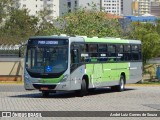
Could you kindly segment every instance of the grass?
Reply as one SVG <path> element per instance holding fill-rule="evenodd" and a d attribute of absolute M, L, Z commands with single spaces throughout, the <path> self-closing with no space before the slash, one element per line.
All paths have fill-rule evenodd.
<path fill-rule="evenodd" d="M 0 84 L 23 84 L 23 81 L 0 81 Z"/>
<path fill-rule="evenodd" d="M 152 82 L 148 81 L 143 81 L 145 82 L 140 82 L 135 84 L 145 84 L 156 85 L 160 85 L 160 81 L 154 81 Z"/>

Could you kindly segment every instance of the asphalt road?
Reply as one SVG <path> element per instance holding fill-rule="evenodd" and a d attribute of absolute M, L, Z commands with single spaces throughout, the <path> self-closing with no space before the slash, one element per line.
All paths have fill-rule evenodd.
<path fill-rule="evenodd" d="M 97 89 L 91 92 L 86 96 L 82 97 L 76 97 L 76 96 L 74 92 L 63 92 L 53 93 L 47 98 L 43 98 L 41 93 L 37 90 L 30 91 L 26 91 L 23 86 L 24 85 L 18 84 L 0 84 L 0 111 L 120 111 L 159 111 L 160 113 L 160 86 L 139 86 L 131 85 L 127 86 L 125 91 L 123 92 L 112 92 L 109 88 L 105 88 Z M 159 118 L 155 117 L 151 118 L 154 119 L 159 119 L 160 117 Z M 135 117 L 131 117 L 131 119 L 135 119 Z M 147 119 L 141 117 L 140 120 L 143 119 Z M 118 119 L 123 119 L 123 117 L 122 117 Z M 62 119 L 66 119 L 67 118 L 62 118 Z M 87 118 L 82 118 L 85 119 L 89 119 Z M 94 118 L 97 119 L 99 118 Z"/>

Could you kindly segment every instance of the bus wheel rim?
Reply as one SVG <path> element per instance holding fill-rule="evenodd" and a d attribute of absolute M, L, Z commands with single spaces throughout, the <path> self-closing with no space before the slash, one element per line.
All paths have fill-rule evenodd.
<path fill-rule="evenodd" d="M 122 78 L 121 80 L 121 90 L 125 89 L 124 88 L 124 82 Z"/>

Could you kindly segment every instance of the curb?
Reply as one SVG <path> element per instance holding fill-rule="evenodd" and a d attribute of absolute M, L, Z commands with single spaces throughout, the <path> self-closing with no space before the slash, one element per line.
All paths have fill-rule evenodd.
<path fill-rule="evenodd" d="M 24 84 L 23 81 L 0 81 L 0 85 L 3 84 L 17 85 L 23 85 Z M 126 84 L 126 86 L 147 86 L 145 87 L 150 86 L 154 86 L 152 87 L 156 86 L 160 86 L 160 84 Z"/>
<path fill-rule="evenodd" d="M 150 86 L 151 88 L 151 86 L 155 87 L 153 86 L 157 87 L 155 86 L 160 86 L 160 84 L 126 84 L 126 86 L 147 86 L 145 87 Z"/>

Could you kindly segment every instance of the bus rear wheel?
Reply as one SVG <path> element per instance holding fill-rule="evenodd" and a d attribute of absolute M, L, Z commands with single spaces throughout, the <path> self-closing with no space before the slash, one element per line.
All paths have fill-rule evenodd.
<path fill-rule="evenodd" d="M 113 91 L 121 92 L 125 90 L 125 80 L 123 75 L 121 75 L 119 83 L 120 84 L 116 86 L 112 86 L 111 89 Z"/>
<path fill-rule="evenodd" d="M 82 97 L 86 95 L 87 93 L 87 84 L 85 79 L 83 79 L 81 85 L 81 89 L 77 91 L 76 92 L 77 96 Z"/>

